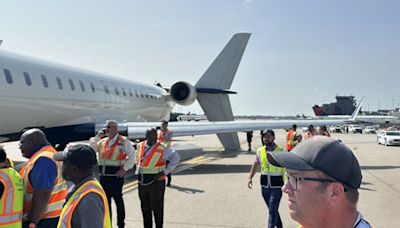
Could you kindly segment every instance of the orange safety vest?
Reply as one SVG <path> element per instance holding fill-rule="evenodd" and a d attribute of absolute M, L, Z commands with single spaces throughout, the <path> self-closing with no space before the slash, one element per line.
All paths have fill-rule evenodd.
<path fill-rule="evenodd" d="M 113 166 L 121 166 L 123 161 L 126 159 L 125 142 L 127 139 L 126 137 L 119 135 L 115 143 L 110 147 L 108 145 L 110 139 L 111 138 L 107 137 L 103 139 L 99 142 L 99 160 L 98 164 L 100 165 Z"/>
<path fill-rule="evenodd" d="M 71 224 L 73 213 L 75 209 L 79 203 L 87 194 L 91 193 L 95 193 L 99 195 L 102 199 L 104 207 L 104 211 L 103 228 L 111 228 L 111 222 L 108 203 L 106 195 L 100 183 L 96 180 L 90 180 L 85 183 L 78 188 L 70 197 L 64 206 L 61 213 L 60 218 L 57 225 L 57 228 L 71 228 L 72 226 Z M 83 214 L 79 216 L 84 216 Z"/>
<path fill-rule="evenodd" d="M 296 144 L 295 141 L 296 131 L 293 130 L 289 130 L 287 133 L 286 144 L 287 142 L 286 146 L 287 144 L 287 150 L 289 151 L 293 149 Z"/>
<path fill-rule="evenodd" d="M 161 172 L 165 170 L 166 166 L 166 163 L 164 159 L 164 151 L 165 147 L 161 144 L 159 142 L 152 146 L 150 151 L 147 152 L 146 157 L 145 154 L 145 148 L 147 141 L 143 141 L 137 145 L 137 159 L 138 163 L 137 167 L 138 167 L 140 173 L 147 174 L 156 174 Z"/>
<path fill-rule="evenodd" d="M 165 132 L 164 132 L 160 130 L 159 129 L 157 139 L 159 143 L 163 144 L 166 147 L 170 147 L 172 139 L 172 132 L 168 130 Z M 167 137 L 167 141 L 166 139 Z"/>
<path fill-rule="evenodd" d="M 28 214 L 32 208 L 32 200 L 34 189 L 29 179 L 29 175 L 36 162 L 39 158 L 44 157 L 51 159 L 56 164 L 57 170 L 57 176 L 46 208 L 41 216 L 41 219 L 52 218 L 59 217 L 63 206 L 63 203 L 66 197 L 67 193 L 66 185 L 65 181 L 62 177 L 62 167 L 60 162 L 56 162 L 53 158 L 53 154 L 57 151 L 51 146 L 45 146 L 38 151 L 34 153 L 30 159 L 25 164 L 20 171 L 20 174 L 24 181 L 24 209 L 23 207 L 24 214 Z"/>
<path fill-rule="evenodd" d="M 7 228 L 20 228 L 22 225 L 23 201 L 23 182 L 18 172 L 13 168 L 2 168 L 0 171 L 0 182 L 4 185 L 4 190 L 1 198 L 0 199 L 0 227 Z"/>

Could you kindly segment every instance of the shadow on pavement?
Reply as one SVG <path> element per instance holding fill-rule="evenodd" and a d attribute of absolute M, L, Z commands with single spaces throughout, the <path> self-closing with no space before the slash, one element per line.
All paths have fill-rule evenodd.
<path fill-rule="evenodd" d="M 177 190 L 178 191 L 190 194 L 203 193 L 205 192 L 202 190 L 200 190 L 192 188 L 182 187 L 174 185 L 169 186 L 168 188 Z"/>
<path fill-rule="evenodd" d="M 392 169 L 396 169 L 400 168 L 400 166 L 391 166 L 384 165 L 380 166 L 361 166 L 361 169 L 364 170 L 377 170 Z"/>
<path fill-rule="evenodd" d="M 197 166 L 196 167 L 192 169 L 188 169 L 172 175 L 184 175 L 203 174 L 207 174 L 228 173 L 249 173 L 251 168 L 251 164 L 247 165 L 232 165 L 212 164 L 205 164 Z"/>

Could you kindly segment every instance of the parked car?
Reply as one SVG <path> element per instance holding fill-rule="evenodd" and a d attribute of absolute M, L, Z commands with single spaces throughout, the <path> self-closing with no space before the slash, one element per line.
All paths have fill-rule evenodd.
<path fill-rule="evenodd" d="M 342 126 L 336 125 L 337 126 L 332 126 L 330 127 L 330 131 L 333 133 L 342 133 Z"/>
<path fill-rule="evenodd" d="M 391 131 L 381 130 L 377 135 L 377 140 L 378 144 L 384 144 L 385 146 L 394 145 L 400 145 L 400 131 Z"/>
<path fill-rule="evenodd" d="M 375 126 L 366 126 L 364 130 L 364 133 L 367 134 L 376 134 L 376 130 Z"/>
<path fill-rule="evenodd" d="M 358 125 L 349 125 L 348 127 L 348 131 L 354 133 L 362 133 L 363 131 L 362 127 Z"/>

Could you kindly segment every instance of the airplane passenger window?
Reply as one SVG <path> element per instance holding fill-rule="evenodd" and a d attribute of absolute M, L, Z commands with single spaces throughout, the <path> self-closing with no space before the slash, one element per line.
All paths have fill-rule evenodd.
<path fill-rule="evenodd" d="M 126 96 L 126 93 L 124 88 L 122 86 L 122 91 L 124 96 Z"/>
<path fill-rule="evenodd" d="M 104 84 L 104 89 L 107 94 L 109 94 L 109 91 L 107 86 L 105 85 Z"/>
<path fill-rule="evenodd" d="M 149 97 L 149 95 L 147 93 L 146 96 L 147 100 Z"/>
<path fill-rule="evenodd" d="M 12 76 L 9 70 L 7 69 L 2 70 L 4 71 L 5 76 L 6 80 L 8 83 L 8 84 L 12 84 L 13 82 Z"/>
<path fill-rule="evenodd" d="M 26 84 L 26 85 L 31 86 L 32 84 L 32 82 L 30 76 L 27 72 L 23 72 Z"/>
<path fill-rule="evenodd" d="M 118 97 L 119 95 L 119 93 L 118 88 L 115 88 L 115 92 Z"/>
<path fill-rule="evenodd" d="M 75 89 L 74 83 L 73 83 L 72 79 L 69 79 L 69 82 L 71 90 L 74 91 Z"/>
<path fill-rule="evenodd" d="M 63 87 L 61 79 L 58 77 L 56 77 L 56 80 L 58 84 L 58 86 L 60 90 L 64 88 Z"/>
<path fill-rule="evenodd" d="M 80 79 L 79 82 L 82 92 L 85 92 L 85 88 L 83 83 Z"/>
<path fill-rule="evenodd" d="M 43 86 L 46 88 L 48 88 L 49 84 L 48 86 L 48 81 L 46 76 L 43 74 L 41 74 L 41 78 L 43 83 Z"/>
<path fill-rule="evenodd" d="M 135 94 L 138 99 L 139 96 L 137 92 L 136 90 L 135 93 Z"/>
<path fill-rule="evenodd" d="M 95 92 L 95 88 L 92 82 L 90 82 L 91 89 L 94 94 Z"/>
<path fill-rule="evenodd" d="M 129 93 L 132 98 L 133 95 L 131 89 L 129 87 Z"/>

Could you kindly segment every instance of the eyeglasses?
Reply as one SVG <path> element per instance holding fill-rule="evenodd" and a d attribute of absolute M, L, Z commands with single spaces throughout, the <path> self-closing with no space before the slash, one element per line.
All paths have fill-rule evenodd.
<path fill-rule="evenodd" d="M 293 191 L 297 191 L 300 187 L 302 182 L 305 181 L 311 181 L 325 183 L 330 183 L 337 182 L 337 181 L 329 179 L 321 178 L 302 177 L 297 177 L 289 175 L 287 172 L 285 174 L 287 178 L 288 182 L 293 190 Z"/>

